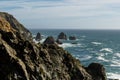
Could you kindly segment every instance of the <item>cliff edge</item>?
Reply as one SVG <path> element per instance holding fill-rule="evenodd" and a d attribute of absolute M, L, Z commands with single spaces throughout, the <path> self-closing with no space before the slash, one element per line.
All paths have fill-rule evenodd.
<path fill-rule="evenodd" d="M 55 44 L 37 44 L 25 38 L 27 37 L 31 38 L 31 33 L 23 26 L 11 15 L 7 13 L 0 12 L 0 79 L 5 80 L 106 80 L 106 76 L 104 66 L 98 63 L 91 63 L 88 67 L 84 67 L 84 66 L 80 64 L 80 61 L 76 59 L 68 52 L 63 49 L 64 48 L 59 47 Z M 28 33 L 27 35 L 23 35 L 23 33 Z"/>

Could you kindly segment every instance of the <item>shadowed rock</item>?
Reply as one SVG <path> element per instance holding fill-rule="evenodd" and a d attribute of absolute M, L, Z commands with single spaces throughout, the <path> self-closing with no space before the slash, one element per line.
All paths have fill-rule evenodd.
<path fill-rule="evenodd" d="M 98 63 L 91 63 L 88 67 L 87 69 L 89 74 L 91 74 L 93 78 L 93 80 L 106 80 L 107 78 L 106 77 L 105 68 L 103 67 L 104 66 Z"/>
<path fill-rule="evenodd" d="M 118 79 L 107 79 L 110 80 L 120 80 Z"/>
<path fill-rule="evenodd" d="M 65 33 L 61 32 L 58 36 L 58 39 L 62 39 L 67 40 L 67 35 Z"/>
<path fill-rule="evenodd" d="M 52 36 L 48 36 L 50 37 L 47 37 L 45 41 L 42 43 L 47 44 L 55 44 L 55 40 L 54 39 Z"/>
<path fill-rule="evenodd" d="M 76 37 L 74 36 L 69 36 L 69 40 L 76 40 Z"/>
<path fill-rule="evenodd" d="M 40 33 L 38 32 L 35 39 L 36 41 L 40 41 L 42 38 Z"/>

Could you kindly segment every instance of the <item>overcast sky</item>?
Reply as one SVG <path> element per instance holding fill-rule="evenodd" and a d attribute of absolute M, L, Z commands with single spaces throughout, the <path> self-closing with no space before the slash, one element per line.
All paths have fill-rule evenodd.
<path fill-rule="evenodd" d="M 0 0 L 0 11 L 2 11 L 7 12 L 13 15 L 24 25 L 28 28 L 34 28 L 47 29 L 47 28 L 51 29 L 55 28 L 56 29 L 120 29 L 120 0 Z"/>

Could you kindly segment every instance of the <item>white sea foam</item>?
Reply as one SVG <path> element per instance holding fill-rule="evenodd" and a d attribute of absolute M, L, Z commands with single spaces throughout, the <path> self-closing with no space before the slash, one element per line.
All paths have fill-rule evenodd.
<path fill-rule="evenodd" d="M 79 57 L 80 61 L 84 61 L 89 60 L 93 57 L 92 56 L 86 55 Z"/>
<path fill-rule="evenodd" d="M 91 42 L 92 44 L 97 45 L 101 45 L 103 43 L 97 42 Z"/>
<path fill-rule="evenodd" d="M 113 50 L 110 48 L 103 48 L 100 50 L 101 52 L 104 51 L 108 52 L 113 53 Z"/>
<path fill-rule="evenodd" d="M 108 80 L 111 79 L 119 79 L 120 80 L 120 74 L 112 73 L 107 73 L 107 76 Z"/>
<path fill-rule="evenodd" d="M 98 57 L 97 58 L 97 59 L 107 62 L 108 62 L 110 61 L 101 56 L 100 56 Z"/>
<path fill-rule="evenodd" d="M 72 47 L 78 47 L 82 45 L 80 44 L 76 44 L 68 43 L 64 43 L 58 46 L 65 48 Z"/>
<path fill-rule="evenodd" d="M 46 40 L 45 39 L 39 40 L 41 41 L 37 41 L 34 39 L 32 40 L 36 43 L 40 43 L 38 42 L 42 43 Z"/>
<path fill-rule="evenodd" d="M 115 56 L 120 57 L 120 53 L 115 53 Z"/>
<path fill-rule="evenodd" d="M 113 60 L 111 65 L 109 66 L 120 67 L 120 60 Z"/>

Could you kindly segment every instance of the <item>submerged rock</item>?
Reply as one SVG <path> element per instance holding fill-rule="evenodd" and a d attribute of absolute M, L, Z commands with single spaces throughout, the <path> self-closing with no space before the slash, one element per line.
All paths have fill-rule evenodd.
<path fill-rule="evenodd" d="M 82 65 L 81 65 L 79 60 L 76 59 L 69 53 L 62 48 L 55 44 L 54 44 L 55 42 L 53 37 L 48 37 L 46 41 L 44 43 L 46 44 L 36 44 L 33 42 L 26 39 L 25 40 L 23 35 L 22 37 L 20 31 L 12 27 L 8 21 L 4 18 L 2 16 L 0 23 L 1 27 L 0 25 L 0 79 L 3 80 L 106 80 L 105 76 L 106 78 L 104 67 L 100 64 L 93 63 L 91 64 L 86 68 Z M 12 20 L 11 18 L 10 20 Z"/>
<path fill-rule="evenodd" d="M 35 38 L 36 41 L 40 41 L 42 38 L 40 33 L 38 32 Z"/>
<path fill-rule="evenodd" d="M 67 40 L 67 35 L 63 32 L 62 32 L 58 35 L 58 39 L 62 39 Z"/>

